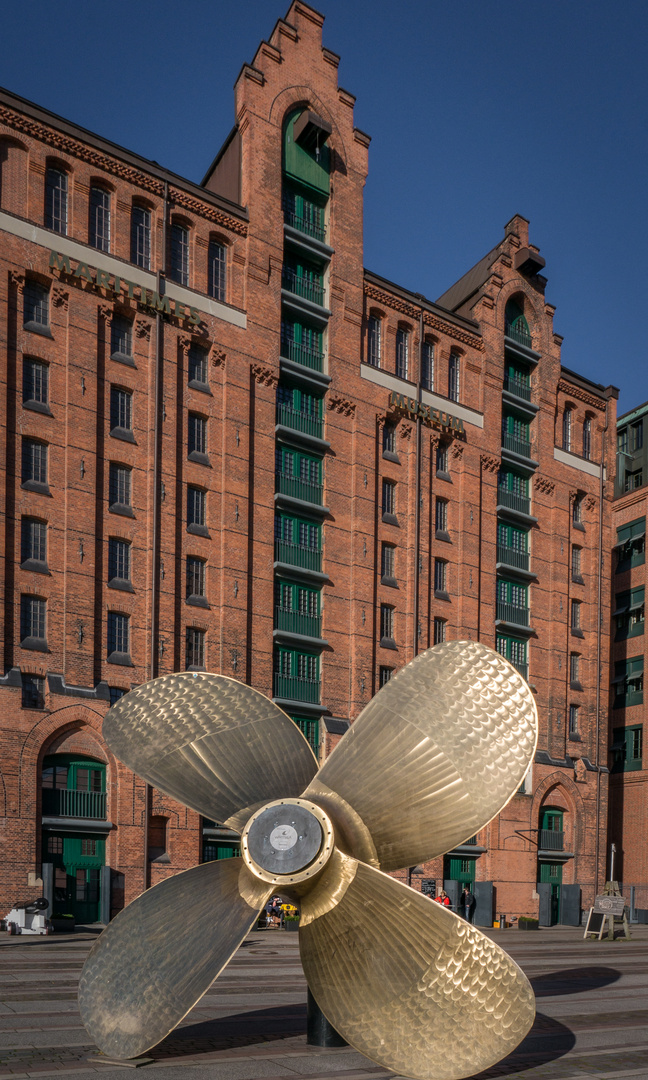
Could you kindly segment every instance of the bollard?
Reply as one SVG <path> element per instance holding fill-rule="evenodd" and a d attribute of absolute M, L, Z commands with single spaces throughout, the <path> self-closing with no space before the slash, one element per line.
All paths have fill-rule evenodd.
<path fill-rule="evenodd" d="M 309 988 L 307 988 L 307 1044 L 322 1047 L 339 1047 L 349 1045 L 331 1025 L 317 1004 Z"/>

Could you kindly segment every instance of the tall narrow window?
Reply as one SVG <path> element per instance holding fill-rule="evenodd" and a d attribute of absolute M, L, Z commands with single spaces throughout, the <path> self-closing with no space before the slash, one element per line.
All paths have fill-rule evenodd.
<path fill-rule="evenodd" d="M 633 453 L 643 448 L 643 419 L 631 425 L 630 431 L 630 448 Z"/>
<path fill-rule="evenodd" d="M 193 344 L 189 347 L 188 362 L 188 368 L 189 384 L 195 386 L 200 389 L 207 387 L 208 381 L 207 351 L 200 346 Z"/>
<path fill-rule="evenodd" d="M 583 583 L 581 564 L 581 557 L 582 549 L 576 546 L 572 546 L 572 561 L 571 572 L 572 580 L 578 583 Z"/>
<path fill-rule="evenodd" d="M 436 451 L 436 474 L 449 479 L 448 458 L 448 449 L 446 445 L 442 444 L 438 444 Z"/>
<path fill-rule="evenodd" d="M 37 282 L 29 278 L 25 284 L 24 292 L 23 323 L 25 329 L 43 333 L 50 337 L 49 330 L 49 289 Z"/>
<path fill-rule="evenodd" d="M 147 208 L 134 204 L 131 213 L 131 261 L 144 269 L 150 269 L 151 261 L 151 212 Z"/>
<path fill-rule="evenodd" d="M 107 189 L 97 186 L 92 186 L 90 191 L 89 212 L 89 242 L 93 247 L 106 252 L 110 251 L 111 233 L 111 195 Z"/>
<path fill-rule="evenodd" d="M 574 496 L 572 507 L 572 518 L 574 525 L 578 526 L 582 528 L 583 520 L 583 516 L 582 512 L 583 508 L 583 496 L 578 494 Z"/>
<path fill-rule="evenodd" d="M 195 413 L 189 413 L 188 422 L 188 452 L 190 457 L 194 460 L 198 460 L 202 461 L 206 456 L 207 452 L 207 419 Z"/>
<path fill-rule="evenodd" d="M 48 482 L 48 447 L 46 443 L 30 438 L 22 438 L 22 485 L 34 484 L 46 486 Z"/>
<path fill-rule="evenodd" d="M 43 677 L 29 674 L 22 672 L 22 708 L 41 709 L 45 709 L 45 681 Z"/>
<path fill-rule="evenodd" d="M 45 190 L 45 211 L 44 218 L 45 226 L 63 235 L 67 235 L 68 215 L 68 180 L 67 173 L 54 167 L 48 167 L 46 171 Z"/>
<path fill-rule="evenodd" d="M 570 653 L 570 688 L 574 689 L 581 690 L 582 686 L 580 680 L 580 655 L 576 653 Z"/>
<path fill-rule="evenodd" d="M 109 662 L 130 661 L 130 616 L 117 612 L 109 612 L 107 626 L 107 650 Z"/>
<path fill-rule="evenodd" d="M 402 328 L 398 328 L 396 335 L 396 374 L 398 378 L 404 379 L 408 379 L 409 357 L 409 332 Z"/>
<path fill-rule="evenodd" d="M 189 285 L 189 230 L 183 225 L 173 223 L 171 227 L 171 256 L 170 277 L 175 281 L 185 286 Z"/>
<path fill-rule="evenodd" d="M 421 383 L 424 388 L 433 391 L 434 387 L 434 345 L 432 342 L 424 341 L 422 347 L 422 353 L 421 360 L 422 364 L 421 371 Z"/>
<path fill-rule="evenodd" d="M 210 239 L 208 251 L 208 287 L 209 295 L 219 301 L 224 302 L 226 298 L 226 245 Z"/>
<path fill-rule="evenodd" d="M 131 469 L 127 466 L 115 463 L 110 463 L 109 472 L 109 504 L 111 510 L 129 509 L 131 506 Z"/>
<path fill-rule="evenodd" d="M 571 451 L 572 447 L 572 410 L 569 408 L 565 408 L 563 415 L 562 440 L 562 448 L 566 451 Z"/>
<path fill-rule="evenodd" d="M 392 519 L 396 512 L 395 490 L 396 486 L 395 483 L 387 479 L 383 479 L 382 490 L 382 513 L 384 518 L 388 514 Z"/>
<path fill-rule="evenodd" d="M 37 360 L 26 358 L 23 361 L 23 404 L 30 406 L 37 405 L 47 406 L 49 398 L 49 368 L 47 364 Z"/>
<path fill-rule="evenodd" d="M 571 631 L 578 636 L 582 636 L 581 617 L 581 602 L 577 600 L 571 600 Z"/>
<path fill-rule="evenodd" d="M 206 565 L 205 560 L 190 556 L 186 560 L 186 599 L 205 598 L 205 575 Z"/>
<path fill-rule="evenodd" d="M 383 427 L 383 432 L 382 447 L 384 456 L 388 456 L 393 460 L 396 456 L 395 425 L 387 421 Z"/>
<path fill-rule="evenodd" d="M 21 565 L 28 564 L 30 569 L 47 569 L 47 522 L 30 517 L 21 517 Z"/>
<path fill-rule="evenodd" d="M 20 622 L 20 639 L 22 647 L 44 650 L 47 648 L 46 637 L 46 600 L 29 595 L 21 595 Z"/>
<path fill-rule="evenodd" d="M 455 353 L 451 353 L 449 360 L 448 389 L 448 396 L 451 401 L 459 402 L 460 398 L 460 356 Z"/>
<path fill-rule="evenodd" d="M 583 423 L 583 451 L 582 455 L 585 460 L 590 460 L 591 456 L 591 441 L 592 421 L 590 417 L 586 417 Z"/>
<path fill-rule="evenodd" d="M 110 428 L 111 434 L 126 433 L 132 431 L 132 391 L 113 386 L 111 387 L 110 408 Z"/>
<path fill-rule="evenodd" d="M 447 531 L 448 525 L 448 504 L 447 500 L 437 497 L 435 504 L 435 527 L 437 539 L 449 539 L 449 535 Z"/>
<path fill-rule="evenodd" d="M 436 617 L 434 619 L 434 645 L 442 643 L 446 640 L 446 620 Z"/>
<path fill-rule="evenodd" d="M 206 530 L 206 494 L 205 490 L 195 487 L 189 485 L 187 493 L 187 525 L 191 531 L 201 530 Z"/>
<path fill-rule="evenodd" d="M 391 605 L 381 604 L 380 613 L 380 624 L 381 636 L 380 645 L 383 647 L 394 647 L 394 609 Z"/>
<path fill-rule="evenodd" d="M 205 631 L 194 627 L 187 627 L 186 634 L 186 670 L 204 669 L 205 663 Z"/>
<path fill-rule="evenodd" d="M 118 538 L 109 538 L 108 567 L 108 579 L 110 583 L 130 583 L 131 575 L 131 546 L 129 542 Z"/>
<path fill-rule="evenodd" d="M 390 544 L 383 543 L 381 551 L 381 576 L 383 584 L 395 585 L 395 547 Z"/>
<path fill-rule="evenodd" d="M 447 583 L 446 564 L 445 560 L 435 558 L 434 563 L 434 588 L 435 594 L 442 594 L 444 598 L 447 594 Z"/>
<path fill-rule="evenodd" d="M 379 368 L 381 364 L 381 321 L 376 315 L 370 315 L 368 319 L 367 360 L 370 365 Z"/>
<path fill-rule="evenodd" d="M 132 323 L 124 317 L 115 315 L 111 322 L 111 357 L 114 359 L 130 361 L 132 367 Z"/>
<path fill-rule="evenodd" d="M 568 733 L 570 737 L 578 735 L 579 731 L 579 716 L 580 706 L 571 704 L 569 707 L 569 712 Z"/>
<path fill-rule="evenodd" d="M 379 687 L 381 688 L 387 684 L 390 680 L 394 669 L 382 665 L 379 669 Z"/>

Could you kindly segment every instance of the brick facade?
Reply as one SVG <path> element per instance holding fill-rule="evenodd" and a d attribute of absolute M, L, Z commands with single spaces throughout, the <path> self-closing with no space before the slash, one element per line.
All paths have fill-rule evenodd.
<path fill-rule="evenodd" d="M 114 912 L 149 885 L 202 859 L 204 843 L 227 850 L 236 840 L 146 786 L 110 757 L 99 732 L 111 698 L 154 676 L 194 665 L 244 680 L 282 704 L 324 757 L 391 672 L 442 637 L 476 639 L 508 651 L 533 687 L 540 718 L 539 750 L 524 789 L 480 835 L 449 857 L 495 887 L 495 910 L 513 914 L 537 913 L 538 850 L 547 808 L 563 816 L 544 863 L 561 866 L 562 884 L 579 884 L 585 908 L 605 877 L 609 663 L 610 576 L 599 572 L 600 553 L 610 551 L 616 393 L 563 368 L 539 254 L 520 215 L 508 222 L 503 240 L 435 304 L 362 268 L 362 202 L 370 138 L 353 126 L 353 96 L 337 85 L 337 56 L 321 45 L 322 16 L 296 0 L 235 84 L 236 127 L 199 187 L 6 93 L 0 99 L 3 354 L 7 392 L 2 397 L 4 521 L 0 580 L 4 605 L 0 796 L 3 856 L 0 862 L 0 907 L 39 892 L 48 837 L 66 833 L 106 839 L 100 913 Z M 58 754 L 69 769 L 91 760 L 106 779 L 105 815 L 73 825 L 43 810 L 40 775 Z M 440 859 L 407 875 L 414 886 L 452 873 Z M 49 315 L 29 320 L 35 285 L 45 289 Z"/>

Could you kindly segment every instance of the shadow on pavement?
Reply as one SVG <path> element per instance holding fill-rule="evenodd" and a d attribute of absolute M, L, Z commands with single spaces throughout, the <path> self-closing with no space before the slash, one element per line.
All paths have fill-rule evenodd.
<path fill-rule="evenodd" d="M 527 1035 L 514 1052 L 492 1067 L 478 1074 L 474 1080 L 491 1080 L 513 1073 L 523 1072 L 551 1062 L 561 1057 L 573 1049 L 576 1039 L 570 1029 L 556 1020 L 538 1012 L 533 1026 Z"/>
<path fill-rule="evenodd" d="M 617 969 L 604 966 L 588 966 L 561 970 L 530 979 L 536 998 L 573 994 L 596 990 L 615 982 L 620 978 L 621 974 Z"/>
<path fill-rule="evenodd" d="M 237 1013 L 197 1023 L 191 1023 L 175 1030 L 156 1047 L 149 1052 L 154 1059 L 211 1052 L 301 1036 L 306 1034 L 306 1002 L 298 1004 L 290 1004 Z"/>

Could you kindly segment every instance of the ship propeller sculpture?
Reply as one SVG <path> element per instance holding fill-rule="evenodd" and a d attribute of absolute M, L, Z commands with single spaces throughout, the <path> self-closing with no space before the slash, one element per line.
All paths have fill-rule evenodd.
<path fill-rule="evenodd" d="M 485 935 L 442 906 L 388 876 L 390 871 L 424 862 L 457 846 L 487 824 L 507 803 L 521 783 L 534 754 L 537 735 L 536 707 L 527 684 L 505 658 L 475 642 L 450 642 L 421 653 L 377 693 L 320 768 L 297 726 L 270 700 L 237 680 L 199 672 L 162 676 L 131 691 L 106 714 L 103 735 L 116 756 L 149 783 L 190 808 L 241 833 L 242 857 L 205 863 L 163 881 L 132 902 L 102 933 L 84 965 L 79 992 L 81 1015 L 88 1032 L 106 1054 L 123 1060 L 143 1054 L 173 1030 L 211 985 L 250 931 L 271 894 L 281 892 L 301 908 L 299 939 L 301 958 L 311 993 L 331 1024 L 351 1045 L 382 1066 L 421 1080 L 467 1077 L 490 1066 L 514 1049 L 534 1022 L 534 998 L 527 979 L 511 958 Z"/>

